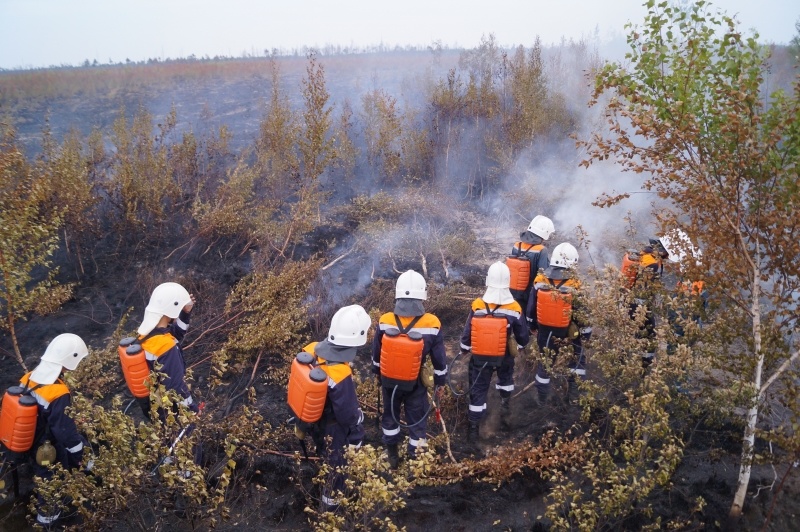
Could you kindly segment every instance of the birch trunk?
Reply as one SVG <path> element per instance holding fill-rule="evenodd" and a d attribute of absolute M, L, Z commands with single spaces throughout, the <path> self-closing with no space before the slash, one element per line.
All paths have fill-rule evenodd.
<path fill-rule="evenodd" d="M 754 442 L 760 402 L 763 395 L 761 387 L 764 361 L 760 324 L 760 283 L 758 266 L 759 260 L 754 266 L 752 293 L 752 303 L 751 307 L 754 349 L 757 358 L 752 385 L 753 389 L 753 396 L 751 405 L 746 414 L 746 424 L 744 432 L 740 469 L 738 479 L 737 488 L 729 515 L 733 518 L 738 518 L 742 512 L 751 474 Z"/>

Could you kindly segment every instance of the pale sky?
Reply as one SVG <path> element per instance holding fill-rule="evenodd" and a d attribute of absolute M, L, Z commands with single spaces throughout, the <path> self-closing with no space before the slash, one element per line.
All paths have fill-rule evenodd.
<path fill-rule="evenodd" d="M 377 44 L 426 46 L 437 40 L 448 46 L 477 47 L 482 35 L 493 33 L 501 45 L 531 45 L 538 34 L 545 45 L 559 42 L 562 37 L 578 39 L 598 31 L 602 40 L 623 35 L 626 21 L 641 24 L 645 11 L 642 0 L 403 0 L 392 2 L 377 0 L 0 0 L 0 68 L 8 69 L 80 64 L 86 59 L 101 62 L 210 55 L 240 56 L 244 53 L 262 55 L 265 49 L 319 47 L 329 44 L 364 46 Z M 743 29 L 757 29 L 763 42 L 786 43 L 796 34 L 795 23 L 800 17 L 800 3 L 796 0 L 714 0 L 713 5 L 737 17 Z"/>

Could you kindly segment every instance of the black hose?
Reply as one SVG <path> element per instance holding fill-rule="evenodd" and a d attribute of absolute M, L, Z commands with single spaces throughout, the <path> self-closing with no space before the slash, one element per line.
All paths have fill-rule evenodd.
<path fill-rule="evenodd" d="M 456 363 L 458 359 L 465 351 L 460 351 L 458 355 L 455 356 L 447 374 L 447 385 L 450 390 L 455 396 L 460 397 L 466 395 L 471 392 L 475 385 L 475 381 L 471 384 L 467 391 L 460 393 L 456 392 L 451 384 L 451 380 L 452 370 Z M 479 376 L 488 363 L 489 362 L 484 362 L 483 366 L 481 367 L 475 380 L 477 382 Z"/>
<path fill-rule="evenodd" d="M 410 428 L 416 426 L 425 421 L 432 410 L 434 405 L 429 405 L 427 412 L 422 416 L 420 420 L 413 424 L 408 425 L 402 423 L 398 420 L 396 416 L 393 408 L 394 404 L 394 399 L 396 391 L 398 387 L 395 385 L 393 389 L 390 401 L 390 411 L 393 419 L 400 427 L 405 428 Z"/>

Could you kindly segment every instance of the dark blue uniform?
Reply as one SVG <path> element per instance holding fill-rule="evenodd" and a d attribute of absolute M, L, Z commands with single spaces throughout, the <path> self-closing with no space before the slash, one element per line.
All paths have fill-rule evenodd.
<path fill-rule="evenodd" d="M 543 308 L 537 305 L 540 290 L 565 290 L 574 296 L 580 287 L 580 282 L 573 278 L 562 278 L 568 275 L 561 268 L 550 268 L 536 277 L 529 300 L 528 314 L 532 329 L 537 329 L 537 343 L 541 354 L 547 349 L 553 352 L 552 359 L 554 360 L 561 346 L 570 344 L 573 348 L 574 357 L 568 363 L 570 370 L 570 379 L 585 377 L 585 357 L 582 344 L 583 335 L 579 334 L 573 338 L 568 338 L 569 324 L 564 327 L 549 326 L 542 323 L 551 323 L 542 316 Z M 544 364 L 538 363 L 536 378 L 536 387 L 541 397 L 545 397 L 549 394 L 550 386 L 550 375 Z M 567 318 L 569 322 L 575 322 L 576 327 L 587 327 L 574 312 L 575 304 L 574 299 Z M 546 272 L 550 275 L 557 275 L 552 272 L 558 272 L 559 279 L 550 278 Z"/>
<path fill-rule="evenodd" d="M 78 431 L 74 421 L 65 411 L 71 404 L 71 398 L 69 390 L 62 380 L 58 379 L 55 383 L 40 386 L 35 382 L 30 380 L 30 372 L 20 380 L 20 384 L 30 390 L 30 395 L 37 400 L 38 414 L 35 438 L 31 451 L 31 455 L 35 455 L 37 448 L 48 439 L 56 449 L 57 456 L 56 460 L 66 469 L 74 469 L 80 465 L 83 457 L 84 439 Z M 37 505 L 38 509 L 37 522 L 43 525 L 49 525 L 55 522 L 60 516 L 60 509 L 47 504 L 43 499 L 39 498 Z M 52 472 L 48 467 L 39 465 L 33 460 L 34 474 L 47 480 L 52 477 Z"/>
<path fill-rule="evenodd" d="M 316 445 L 318 454 L 333 468 L 345 465 L 344 451 L 346 446 L 360 447 L 365 434 L 363 426 L 364 415 L 359 406 L 350 364 L 341 362 L 328 362 L 317 356 L 317 364 L 328 376 L 328 387 L 326 401 L 321 419 L 310 427 L 310 433 Z M 336 506 L 335 491 L 344 489 L 345 484 L 343 475 L 333 472 L 332 477 L 323 489 L 322 496 L 323 503 L 329 507 Z M 314 354 L 317 343 L 313 342 L 304 347 L 304 351 Z M 326 441 L 327 436 L 331 439 L 329 446 Z"/>
<path fill-rule="evenodd" d="M 501 397 L 509 397 L 514 388 L 513 374 L 514 370 L 515 358 L 506 352 L 499 367 L 492 367 L 470 360 L 470 380 L 471 392 L 468 418 L 471 423 L 478 423 L 485 414 L 487 406 L 487 396 L 493 371 L 496 369 L 498 377 L 496 388 L 500 393 Z M 471 350 L 472 320 L 474 316 L 486 315 L 491 312 L 495 317 L 504 317 L 507 321 L 507 329 L 512 332 L 518 344 L 523 347 L 529 343 L 529 330 L 522 313 L 522 309 L 516 301 L 505 305 L 487 304 L 482 298 L 478 298 L 472 302 L 472 308 L 467 319 L 460 346 L 462 350 Z"/>
<path fill-rule="evenodd" d="M 520 306 L 525 315 L 530 289 L 534 280 L 540 269 L 546 268 L 549 264 L 549 257 L 547 249 L 544 245 L 540 237 L 534 236 L 533 238 L 537 243 L 518 241 L 512 248 L 511 255 L 514 257 L 524 258 L 530 261 L 530 276 L 525 290 L 510 290 L 511 294 Z"/>
<path fill-rule="evenodd" d="M 197 413 L 198 408 L 185 381 L 186 365 L 183 353 L 180 345 L 188 328 L 190 317 L 190 313 L 181 310 L 178 319 L 174 320 L 168 327 L 154 329 L 150 333 L 139 339 L 145 354 L 149 368 L 153 371 L 157 361 L 160 366 L 158 371 L 164 375 L 159 382 L 168 390 L 173 390 L 183 399 L 182 404 Z"/>
<path fill-rule="evenodd" d="M 401 409 L 404 405 L 406 423 L 409 427 L 408 451 L 411 456 L 421 447 L 426 445 L 427 414 L 429 409 L 427 390 L 418 380 L 410 391 L 382 386 L 384 408 L 381 423 L 383 433 L 382 440 L 387 445 L 397 445 L 402 438 L 399 425 L 395 418 L 400 419 Z M 423 345 L 420 366 L 424 365 L 427 355 L 431 357 L 434 370 L 434 385 L 439 386 L 445 385 L 447 376 L 447 360 L 440 320 L 432 314 L 426 313 L 419 317 L 399 316 L 390 312 L 380 317 L 378 329 L 373 340 L 372 353 L 373 369 L 374 373 L 380 375 L 382 343 L 386 330 L 398 327 L 397 318 L 404 330 L 416 319 L 412 327 L 405 332 L 418 332 L 422 337 Z"/>

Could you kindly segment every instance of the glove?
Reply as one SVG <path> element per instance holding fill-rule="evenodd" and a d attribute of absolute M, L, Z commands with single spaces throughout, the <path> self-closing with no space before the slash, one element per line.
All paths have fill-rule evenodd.
<path fill-rule="evenodd" d="M 438 386 L 435 386 L 434 394 L 437 401 L 440 401 L 444 394 L 444 386 L 440 385 L 436 385 Z"/>
<path fill-rule="evenodd" d="M 593 330 L 592 332 L 592 327 L 584 327 L 580 329 L 580 331 L 581 337 L 583 341 L 587 341 L 590 340 Z"/>
<path fill-rule="evenodd" d="M 294 433 L 296 437 L 300 440 L 304 440 L 306 435 L 304 431 L 300 427 L 299 425 L 295 425 L 294 428 Z"/>

